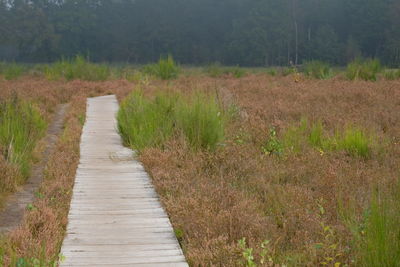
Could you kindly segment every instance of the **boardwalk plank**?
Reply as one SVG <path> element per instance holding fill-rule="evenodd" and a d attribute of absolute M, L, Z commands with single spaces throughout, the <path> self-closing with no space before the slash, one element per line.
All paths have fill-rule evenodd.
<path fill-rule="evenodd" d="M 114 95 L 88 99 L 87 117 L 83 130 L 81 140 L 81 156 L 77 171 L 68 220 L 67 233 L 62 246 L 61 253 L 65 257 L 65 261 L 60 262 L 60 266 L 133 266 L 137 267 L 160 266 L 188 267 L 167 215 L 161 205 L 157 195 L 145 170 L 139 162 L 135 160 L 133 151 L 122 146 L 121 139 L 116 130 L 116 124 L 115 115 L 118 109 L 118 104 Z"/>

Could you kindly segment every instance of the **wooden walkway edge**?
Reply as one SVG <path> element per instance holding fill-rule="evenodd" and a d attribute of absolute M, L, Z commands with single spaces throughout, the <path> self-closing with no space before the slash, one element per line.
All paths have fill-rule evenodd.
<path fill-rule="evenodd" d="M 81 138 L 80 152 L 81 156 L 76 176 L 68 219 L 67 233 L 62 245 L 61 252 L 64 258 L 59 266 L 169 266 L 188 267 L 168 217 L 161 205 L 149 178 L 141 164 L 133 159 L 133 151 L 122 146 L 121 139 L 116 129 L 117 125 L 115 116 L 118 109 L 118 103 L 114 95 L 99 97 L 89 98 L 87 105 L 87 115 Z"/>

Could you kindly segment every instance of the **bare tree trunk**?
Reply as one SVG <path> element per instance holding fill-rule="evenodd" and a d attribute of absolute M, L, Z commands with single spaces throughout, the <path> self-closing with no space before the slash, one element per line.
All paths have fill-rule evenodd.
<path fill-rule="evenodd" d="M 297 13 L 296 0 L 292 0 L 292 10 L 293 18 L 295 29 L 295 61 L 294 63 L 297 67 L 298 63 L 298 28 L 297 17 Z"/>

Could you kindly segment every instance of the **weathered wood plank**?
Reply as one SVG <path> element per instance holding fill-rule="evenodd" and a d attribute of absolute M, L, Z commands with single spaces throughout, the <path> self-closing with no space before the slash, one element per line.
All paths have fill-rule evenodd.
<path fill-rule="evenodd" d="M 121 138 L 116 131 L 116 124 L 115 115 L 118 109 L 118 105 L 115 96 L 107 96 L 88 99 L 87 117 L 83 130 L 81 140 L 81 156 L 77 171 L 68 220 L 67 233 L 62 246 L 61 253 L 66 259 L 59 266 L 165 266 L 184 267 L 188 266 L 175 236 L 169 219 L 161 205 L 149 178 L 142 165 L 134 159 L 134 152 L 122 146 Z"/>

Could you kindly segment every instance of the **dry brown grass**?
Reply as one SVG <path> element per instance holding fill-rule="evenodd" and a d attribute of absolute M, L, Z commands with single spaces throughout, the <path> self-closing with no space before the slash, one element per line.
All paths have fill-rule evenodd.
<path fill-rule="evenodd" d="M 372 189 L 376 186 L 385 189 L 400 176 L 398 168 L 400 161 L 400 81 L 360 82 L 350 82 L 339 78 L 323 81 L 305 79 L 296 83 L 292 77 L 273 77 L 262 75 L 250 75 L 240 79 L 226 77 L 217 79 L 200 76 L 184 77 L 169 82 L 155 81 L 140 85 L 149 96 L 158 90 L 174 89 L 185 92 L 195 90 L 216 91 L 223 102 L 238 105 L 240 109 L 239 116 L 229 127 L 226 144 L 215 152 L 193 152 L 179 140 L 171 140 L 165 150 L 147 149 L 139 157 L 153 178 L 156 188 L 176 230 L 183 235 L 179 238 L 189 263 L 193 266 L 238 266 L 242 257 L 237 241 L 245 236 L 249 246 L 254 247 L 256 260 L 260 258 L 260 243 L 265 240 L 270 240 L 268 254 L 274 263 L 301 266 L 318 266 L 328 257 L 334 258 L 333 262 L 353 264 L 356 257 L 352 243 L 352 234 L 340 216 L 339 202 L 347 209 L 354 209 L 357 216 L 361 218 L 363 209 L 369 204 Z M 14 90 L 24 97 L 38 100 L 49 115 L 56 103 L 71 101 L 72 105 L 66 123 L 66 129 L 49 164 L 47 177 L 40 191 L 43 197 L 34 202 L 35 210 L 28 212 L 21 227 L 7 237 L 3 246 L 9 254 L 18 257 L 39 257 L 44 246 L 45 258 L 56 259 L 65 228 L 71 190 L 78 157 L 78 145 L 81 126 L 79 120 L 84 111 L 84 97 L 115 92 L 121 100 L 134 86 L 125 81 L 95 82 L 50 82 L 39 79 L 23 78 L 12 82 L 0 82 L 0 86 L 8 93 Z M 308 146 L 300 154 L 289 154 L 284 157 L 269 156 L 262 153 L 261 147 L 265 141 L 271 126 L 276 127 L 279 136 L 291 125 L 298 123 L 301 117 L 322 121 L 330 133 L 347 124 L 354 124 L 375 134 L 382 151 L 375 149 L 370 159 L 354 158 L 343 152 L 327 152 L 323 154 Z M 323 226 L 329 226 L 329 235 Z M 239 134 L 242 142 L 236 142 Z"/>

